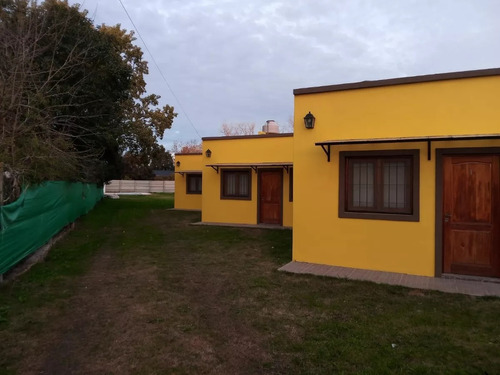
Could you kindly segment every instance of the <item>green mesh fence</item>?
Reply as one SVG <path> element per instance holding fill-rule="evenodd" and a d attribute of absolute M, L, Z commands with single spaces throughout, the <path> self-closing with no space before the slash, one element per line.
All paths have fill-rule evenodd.
<path fill-rule="evenodd" d="M 64 227 L 74 221 L 80 216 L 89 212 L 103 196 L 103 189 L 92 184 L 74 183 L 59 181 L 51 181 L 27 189 L 18 200 L 8 205 L 0 207 L 0 276 L 21 260 L 45 244 Z"/>

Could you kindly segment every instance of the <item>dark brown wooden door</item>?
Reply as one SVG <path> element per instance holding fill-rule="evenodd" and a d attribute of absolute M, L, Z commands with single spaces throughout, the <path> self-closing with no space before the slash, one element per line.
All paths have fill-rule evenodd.
<path fill-rule="evenodd" d="M 493 155 L 469 155 L 467 156 L 444 156 L 443 161 L 443 176 L 443 272 L 447 273 L 493 277 L 500 277 L 500 254 L 499 241 L 500 229 L 499 225 L 500 219 L 499 211 L 500 207 L 499 156 Z"/>
<path fill-rule="evenodd" d="M 282 177 L 282 169 L 278 170 L 263 170 L 259 171 L 259 223 L 270 224 L 275 224 L 282 225 L 282 198 L 283 194 Z"/>

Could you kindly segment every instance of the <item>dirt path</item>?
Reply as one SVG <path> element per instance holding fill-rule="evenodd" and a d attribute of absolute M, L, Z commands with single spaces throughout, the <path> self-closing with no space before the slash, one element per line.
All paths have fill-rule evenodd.
<path fill-rule="evenodd" d="M 155 267 L 128 267 L 124 264 L 118 265 L 119 259 L 109 254 L 98 254 L 89 273 L 82 278 L 76 294 L 71 299 L 61 315 L 49 325 L 38 339 L 38 354 L 34 361 L 24 361 L 25 367 L 20 369 L 20 373 L 54 374 L 101 373 L 126 373 L 130 370 L 127 358 L 131 351 L 144 344 L 155 332 L 147 323 L 152 303 L 137 298 L 136 288 L 156 289 L 158 285 L 155 275 L 156 271 Z"/>
<path fill-rule="evenodd" d="M 238 302 L 237 290 L 238 286 L 237 273 L 227 271 L 230 266 L 215 254 L 207 264 L 205 254 L 185 252 L 181 244 L 172 243 L 164 252 L 167 262 L 159 253 L 136 255 L 139 251 L 124 256 L 112 251 L 97 254 L 88 273 L 79 280 L 77 290 L 65 307 L 33 341 L 30 354 L 18 372 L 24 374 L 100 374 L 167 373 L 212 374 L 262 374 L 264 364 L 271 362 L 266 337 L 248 325 L 244 314 L 238 314 L 238 310 L 245 307 Z"/>

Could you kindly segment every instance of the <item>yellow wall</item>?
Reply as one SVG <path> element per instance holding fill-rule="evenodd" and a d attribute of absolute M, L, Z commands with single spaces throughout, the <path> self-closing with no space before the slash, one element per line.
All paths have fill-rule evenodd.
<path fill-rule="evenodd" d="M 221 199 L 221 172 L 217 173 L 212 167 L 206 167 L 207 164 L 236 163 L 292 162 L 293 148 L 293 136 L 268 136 L 264 135 L 240 138 L 230 138 L 220 139 L 221 137 L 203 139 L 203 187 L 202 222 L 220 223 L 257 224 L 257 174 L 253 169 L 251 173 L 252 179 L 251 200 L 241 200 Z M 283 226 L 292 226 L 292 204 L 289 200 L 289 174 L 283 169 Z M 204 154 L 208 148 L 212 151 L 211 157 L 207 158 Z"/>
<path fill-rule="evenodd" d="M 427 160 L 426 143 L 332 146 L 332 157 L 329 163 L 323 150 L 314 143 L 328 140 L 441 135 L 487 134 L 500 132 L 500 107 L 497 103 L 500 93 L 500 77 L 486 77 L 352 90 L 295 96 L 294 174 L 293 259 L 299 261 L 430 276 L 435 274 L 435 149 L 442 148 L 500 146 L 500 141 L 432 142 L 432 161 Z M 339 151 L 384 150 L 389 149 L 420 149 L 420 220 L 416 222 L 406 222 L 342 218 L 338 218 L 339 190 Z M 315 129 L 304 129 L 303 118 L 310 110 L 316 118 Z"/>
<path fill-rule="evenodd" d="M 174 208 L 178 209 L 195 210 L 201 210 L 202 206 L 202 194 L 186 194 L 186 184 L 187 178 L 186 174 L 175 173 L 175 185 Z M 202 154 L 177 154 L 175 157 L 175 163 L 180 162 L 180 166 L 175 165 L 175 172 L 181 172 L 196 171 L 201 174 L 202 168 Z"/>

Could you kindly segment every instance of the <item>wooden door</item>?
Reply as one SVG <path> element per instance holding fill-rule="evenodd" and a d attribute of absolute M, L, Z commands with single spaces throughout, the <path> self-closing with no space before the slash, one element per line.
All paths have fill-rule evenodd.
<path fill-rule="evenodd" d="M 282 225 L 282 214 L 283 178 L 281 169 L 274 170 L 259 170 L 259 211 L 258 215 L 259 219 L 259 223 Z"/>
<path fill-rule="evenodd" d="M 500 277 L 500 250 L 499 246 L 500 220 L 499 155 L 470 155 L 466 156 L 443 156 L 443 272 L 448 273 L 492 277 Z"/>

